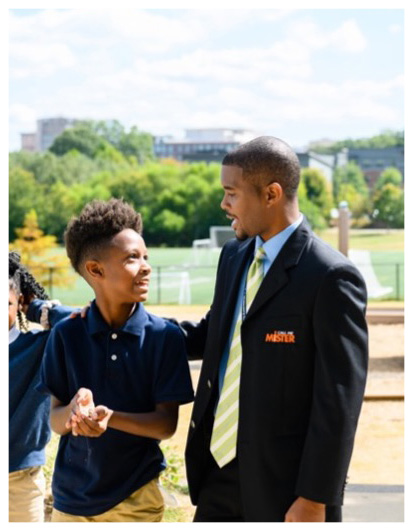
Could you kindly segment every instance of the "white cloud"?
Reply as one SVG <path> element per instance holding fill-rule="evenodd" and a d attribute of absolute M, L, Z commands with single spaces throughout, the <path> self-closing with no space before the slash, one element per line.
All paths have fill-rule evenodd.
<path fill-rule="evenodd" d="M 401 75 L 386 77 L 383 69 L 371 76 L 367 72 L 362 79 L 346 65 L 339 73 L 339 80 L 330 80 L 327 62 L 351 53 L 350 60 L 356 61 L 356 53 L 373 54 L 374 49 L 367 41 L 354 17 L 345 17 L 327 26 L 324 18 L 316 18 L 316 12 L 267 10 L 200 10 L 164 11 L 75 9 L 71 10 L 47 10 L 28 17 L 10 16 L 10 65 L 11 81 L 16 90 L 10 90 L 11 122 L 21 124 L 25 108 L 32 122 L 23 129 L 34 130 L 36 118 L 57 115 L 97 119 L 116 118 L 127 126 L 134 125 L 157 134 L 175 134 L 187 127 L 248 127 L 266 132 L 293 127 L 297 135 L 305 129 L 307 135 L 326 136 L 313 132 L 320 126 L 361 128 L 365 122 L 393 127 L 402 122 L 399 101 L 402 97 L 403 79 Z M 30 91 L 24 91 L 24 83 L 30 82 Z"/>
<path fill-rule="evenodd" d="M 402 33 L 403 29 L 402 25 L 398 24 L 391 24 L 388 28 L 389 33 L 396 34 Z"/>
<path fill-rule="evenodd" d="M 12 104 L 9 108 L 9 118 L 19 125 L 21 127 L 25 129 L 34 130 L 34 126 L 36 119 L 36 110 L 32 107 L 22 104 Z"/>
<path fill-rule="evenodd" d="M 10 77 L 22 78 L 26 78 L 49 75 L 61 69 L 66 69 L 75 66 L 76 60 L 72 52 L 65 44 L 61 43 L 44 44 L 42 43 L 26 43 L 22 42 L 14 45 L 11 52 L 10 57 L 11 66 L 10 71 Z"/>
<path fill-rule="evenodd" d="M 366 39 L 355 20 L 350 20 L 344 21 L 337 29 L 329 29 L 321 27 L 310 18 L 300 20 L 291 24 L 290 29 L 291 38 L 296 42 L 300 43 L 311 50 L 318 50 L 333 47 L 346 52 L 356 52 L 363 51 L 367 44 Z"/>
<path fill-rule="evenodd" d="M 361 30 L 356 22 L 352 20 L 350 20 L 343 23 L 341 27 L 329 35 L 329 40 L 331 44 L 335 44 L 336 46 L 344 51 L 355 52 L 363 51 L 367 45 L 367 41 Z"/>
<path fill-rule="evenodd" d="M 362 119 L 392 123 L 403 119 L 391 103 L 393 99 L 399 97 L 399 91 L 403 85 L 402 76 L 390 80 L 382 82 L 362 81 L 348 81 L 342 84 L 309 81 L 303 82 L 287 79 L 266 82 L 265 86 L 266 94 L 271 95 L 278 116 L 284 119 L 312 121 L 319 123 L 326 123 Z"/>

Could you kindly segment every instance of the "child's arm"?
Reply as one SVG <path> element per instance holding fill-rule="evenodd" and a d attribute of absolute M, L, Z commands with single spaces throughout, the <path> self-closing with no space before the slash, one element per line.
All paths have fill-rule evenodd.
<path fill-rule="evenodd" d="M 143 413 L 130 413 L 115 411 L 111 410 L 105 406 L 97 406 L 92 414 L 91 418 L 83 414 L 80 422 L 78 422 L 76 427 L 78 434 L 91 437 L 98 437 L 102 435 L 108 427 L 115 429 L 134 435 L 153 438 L 161 440 L 169 438 L 174 434 L 177 425 L 179 404 L 178 402 L 164 402 L 156 405 L 155 410 L 151 412 Z"/>
<path fill-rule="evenodd" d="M 78 435 L 77 424 L 82 417 L 91 414 L 94 407 L 92 391 L 84 388 L 80 388 L 69 404 L 65 405 L 54 396 L 51 399 L 51 407 L 50 418 L 51 428 L 57 433 L 61 435 L 65 435 L 71 431 L 74 436 Z"/>
<path fill-rule="evenodd" d="M 59 301 L 55 300 L 49 301 L 33 298 L 31 298 L 24 307 L 23 310 L 28 320 L 32 322 L 40 323 L 45 329 L 49 329 L 63 319 L 70 316 L 74 311 L 79 310 L 67 306 L 61 305 Z"/>

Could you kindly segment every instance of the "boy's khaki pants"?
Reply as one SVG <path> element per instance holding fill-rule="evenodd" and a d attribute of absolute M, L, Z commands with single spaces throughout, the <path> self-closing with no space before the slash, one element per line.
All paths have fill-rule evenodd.
<path fill-rule="evenodd" d="M 139 489 L 123 501 L 111 509 L 98 515 L 92 516 L 81 516 L 64 513 L 54 508 L 52 512 L 51 522 L 161 522 L 164 510 L 164 500 L 158 486 L 158 479 L 156 478 Z"/>
<path fill-rule="evenodd" d="M 44 512 L 45 480 L 42 468 L 38 466 L 24 469 L 9 473 L 9 522 L 44 522 Z"/>

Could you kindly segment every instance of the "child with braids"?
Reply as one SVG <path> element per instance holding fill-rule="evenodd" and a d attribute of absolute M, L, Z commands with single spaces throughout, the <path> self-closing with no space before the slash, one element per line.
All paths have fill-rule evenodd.
<path fill-rule="evenodd" d="M 9 259 L 9 522 L 43 522 L 45 482 L 42 467 L 45 462 L 45 447 L 50 438 L 49 413 L 51 399 L 35 390 L 40 377 L 40 369 L 46 342 L 50 333 L 50 326 L 72 313 L 74 309 L 58 305 L 57 301 L 50 301 L 44 289 L 20 262 L 20 256 L 15 252 L 9 252 Z M 45 329 L 28 330 L 28 321 L 39 322 Z"/>

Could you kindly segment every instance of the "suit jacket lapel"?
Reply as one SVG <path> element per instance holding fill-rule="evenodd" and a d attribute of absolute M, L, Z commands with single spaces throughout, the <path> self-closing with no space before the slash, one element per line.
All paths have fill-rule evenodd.
<path fill-rule="evenodd" d="M 222 351 L 228 338 L 228 334 L 234 317 L 234 312 L 239 292 L 240 282 L 248 261 L 253 253 L 254 245 L 254 238 L 253 238 L 241 243 L 236 251 L 228 260 L 226 270 L 228 291 L 220 296 L 225 297 L 223 299 L 220 326 L 220 332 L 219 336 L 223 343 L 220 347 L 220 352 Z"/>
<path fill-rule="evenodd" d="M 307 244 L 311 231 L 305 218 L 300 225 L 286 242 L 264 278 L 255 298 L 252 303 L 246 316 L 246 320 L 257 311 L 285 285 L 289 280 L 288 269 L 295 266 L 298 263 L 303 251 Z"/>

